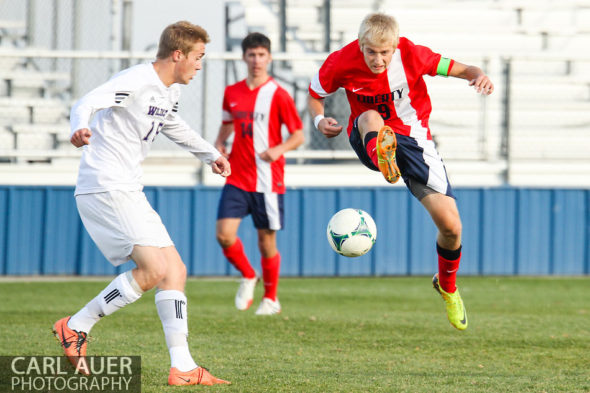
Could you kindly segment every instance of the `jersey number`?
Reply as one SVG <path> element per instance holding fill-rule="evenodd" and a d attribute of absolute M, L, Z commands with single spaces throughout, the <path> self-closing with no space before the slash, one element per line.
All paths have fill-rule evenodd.
<path fill-rule="evenodd" d="M 389 108 L 387 104 L 379 104 L 377 107 L 378 112 L 379 112 L 384 120 L 388 120 L 391 116 L 391 113 Z"/>
<path fill-rule="evenodd" d="M 155 127 L 156 129 L 156 131 L 152 139 L 151 140 L 152 143 L 160 131 L 164 124 L 165 123 L 160 122 L 156 128 L 155 125 L 155 121 L 152 121 L 151 127 L 149 131 L 143 139 L 144 141 L 148 141 L 149 137 L 152 133 L 154 130 Z"/>
<path fill-rule="evenodd" d="M 247 136 L 252 137 L 253 135 L 253 126 L 252 122 L 246 123 L 247 122 L 242 122 L 241 125 L 241 129 L 242 137 L 244 138 Z"/>

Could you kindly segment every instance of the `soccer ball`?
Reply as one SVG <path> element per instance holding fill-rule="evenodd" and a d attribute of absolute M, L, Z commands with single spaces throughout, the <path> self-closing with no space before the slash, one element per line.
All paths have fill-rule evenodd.
<path fill-rule="evenodd" d="M 328 241 L 333 250 L 344 256 L 351 257 L 357 257 L 365 254 L 371 249 L 377 238 L 377 228 L 375 223 L 371 216 L 366 212 L 360 209 L 346 208 L 333 215 L 328 224 L 327 229 L 327 235 Z"/>

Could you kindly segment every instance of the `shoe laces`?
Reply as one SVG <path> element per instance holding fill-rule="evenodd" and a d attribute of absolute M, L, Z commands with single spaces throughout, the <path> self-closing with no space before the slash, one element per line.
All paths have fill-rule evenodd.
<path fill-rule="evenodd" d="M 81 332 L 76 332 L 77 334 L 76 345 L 76 349 L 79 354 L 80 354 L 81 349 L 87 339 L 87 333 Z"/>
<path fill-rule="evenodd" d="M 73 330 L 74 329 L 71 330 L 75 333 L 69 336 L 65 337 L 64 336 L 64 341 L 67 342 L 72 342 L 74 338 L 75 340 L 75 349 L 80 356 L 80 352 L 82 347 L 87 340 L 89 338 L 87 333 L 79 331 Z"/>
<path fill-rule="evenodd" d="M 205 371 L 209 372 L 209 369 L 205 367 L 201 366 L 199 366 L 199 368 L 197 370 L 197 384 L 198 386 L 201 382 Z"/>

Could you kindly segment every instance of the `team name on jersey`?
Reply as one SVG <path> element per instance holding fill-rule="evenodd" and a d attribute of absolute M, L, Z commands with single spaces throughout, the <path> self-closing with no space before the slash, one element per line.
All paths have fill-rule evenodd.
<path fill-rule="evenodd" d="M 236 111 L 231 113 L 235 120 L 236 119 L 242 120 L 246 119 L 251 120 L 263 121 L 265 116 L 265 114 L 260 112 L 250 111 Z"/>
<path fill-rule="evenodd" d="M 155 116 L 164 117 L 168 112 L 168 110 L 154 106 L 149 106 L 149 108 L 147 114 L 151 116 Z"/>
<path fill-rule="evenodd" d="M 401 99 L 403 92 L 403 88 L 401 88 L 386 94 L 380 94 L 371 96 L 356 94 L 357 101 L 367 104 L 371 104 L 384 103 L 392 101 L 396 99 Z"/>

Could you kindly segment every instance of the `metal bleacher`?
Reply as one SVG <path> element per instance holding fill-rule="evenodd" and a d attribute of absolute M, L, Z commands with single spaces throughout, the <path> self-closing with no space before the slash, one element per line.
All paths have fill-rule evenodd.
<path fill-rule="evenodd" d="M 0 148 L 7 150 L 45 151 L 58 148 L 60 139 L 69 133 L 67 121 L 68 117 L 68 106 L 63 93 L 68 89 L 70 81 L 70 73 L 45 71 L 36 66 L 35 59 L 25 59 L 17 57 L 3 56 L 0 60 Z M 25 22 L 12 21 L 0 21 L 0 28 L 2 39 L 0 43 L 0 48 L 11 50 L 26 47 Z M 29 157 L 30 161 L 38 160 L 47 161 L 43 154 L 38 157 Z"/>
<path fill-rule="evenodd" d="M 369 12 L 382 11 L 395 16 L 399 23 L 401 35 L 458 61 L 483 67 L 495 83 L 495 94 L 484 98 L 476 94 L 465 81 L 453 78 L 425 77 L 433 104 L 430 125 L 439 150 L 455 183 L 496 185 L 505 184 L 590 186 L 590 103 L 590 6 L 590 0 L 450 0 L 442 2 L 426 0 L 332 0 L 331 5 L 331 51 L 356 38 L 360 21 Z M 68 113 L 71 100 L 71 74 L 36 66 L 35 58 L 1 57 L 0 62 L 0 149 L 23 151 L 73 151 L 68 144 Z M 275 65 L 275 74 L 298 83 L 296 102 L 301 112 L 305 112 L 306 85 L 325 57 L 323 0 L 286 0 L 286 52 Z M 249 31 L 262 31 L 272 39 L 274 55 L 279 53 L 279 0 L 242 0 L 239 4 L 244 14 L 244 22 Z M 26 48 L 25 22 L 2 21 L 0 16 L 0 48 Z M 327 141 L 317 135 L 306 120 L 307 144 L 297 152 L 299 162 L 327 150 Z M 350 148 L 346 142 L 329 146 L 335 158 L 350 159 Z M 10 162 L 36 161 L 53 162 L 46 157 L 28 154 L 26 160 L 12 155 Z M 346 111 L 346 103 L 339 101 L 334 107 Z M 304 169 L 290 169 L 306 177 Z M 280 64 L 291 65 L 281 69 Z"/>
<path fill-rule="evenodd" d="M 340 0 L 331 2 L 331 51 L 357 38 L 358 25 L 365 15 L 376 10 L 395 16 L 400 25 L 400 33 L 418 44 L 423 44 L 448 57 L 484 68 L 495 83 L 495 94 L 484 99 L 477 96 L 465 81 L 439 78 L 425 78 L 434 104 L 430 124 L 439 150 L 445 158 L 451 173 L 467 172 L 474 164 L 489 163 L 503 180 L 539 185 L 562 184 L 590 186 L 590 105 L 590 58 L 586 50 L 590 45 L 590 1 L 586 0 L 449 0 L 442 2 L 427 0 L 386 0 L 376 1 Z M 288 49 L 292 51 L 319 51 L 323 50 L 322 0 L 287 1 L 286 13 Z M 244 4 L 247 22 L 260 27 L 278 41 L 278 1 L 246 0 Z M 297 68 L 308 74 L 314 64 Z M 544 170 L 534 172 L 536 165 Z"/>

